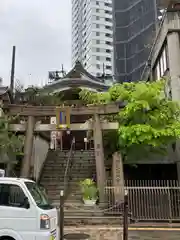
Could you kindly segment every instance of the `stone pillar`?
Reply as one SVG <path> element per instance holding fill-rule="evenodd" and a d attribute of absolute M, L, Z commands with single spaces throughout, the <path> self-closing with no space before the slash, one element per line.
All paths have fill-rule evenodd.
<path fill-rule="evenodd" d="M 105 203 L 105 187 L 106 181 L 105 172 L 104 153 L 103 145 L 102 132 L 101 125 L 99 117 L 99 115 L 95 114 L 94 117 L 94 146 L 95 152 L 96 168 L 96 172 L 97 184 L 99 192 L 99 203 L 102 207 Z"/>
<path fill-rule="evenodd" d="M 122 157 L 120 153 L 116 152 L 115 152 L 112 157 L 112 186 L 113 186 L 115 202 L 117 202 L 119 203 L 124 201 L 124 177 L 123 166 Z"/>
<path fill-rule="evenodd" d="M 167 38 L 168 52 L 169 62 L 170 78 L 171 84 L 172 100 L 179 101 L 180 99 L 180 40 L 179 33 L 177 32 L 172 32 L 168 34 Z M 177 170 L 178 180 L 180 183 L 180 142 L 179 139 L 176 143 L 176 159 L 175 159 L 177 166 Z"/>
<path fill-rule="evenodd" d="M 30 175 L 31 161 L 33 150 L 33 142 L 34 134 L 35 118 L 33 116 L 29 116 L 28 119 L 26 129 L 26 133 L 24 147 L 24 158 L 22 164 L 21 173 L 21 177 L 26 177 L 27 179 Z"/>

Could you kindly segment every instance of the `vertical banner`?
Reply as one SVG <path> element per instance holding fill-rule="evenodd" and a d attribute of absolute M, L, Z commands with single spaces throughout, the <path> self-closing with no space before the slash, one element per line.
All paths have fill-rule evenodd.
<path fill-rule="evenodd" d="M 56 131 L 51 131 L 51 136 L 50 149 L 56 149 L 57 145 L 57 141 L 56 137 L 57 133 Z M 56 117 L 51 117 L 50 122 L 50 124 L 56 124 Z"/>
<path fill-rule="evenodd" d="M 70 129 L 70 108 L 57 108 L 56 111 L 56 125 L 57 129 Z"/>

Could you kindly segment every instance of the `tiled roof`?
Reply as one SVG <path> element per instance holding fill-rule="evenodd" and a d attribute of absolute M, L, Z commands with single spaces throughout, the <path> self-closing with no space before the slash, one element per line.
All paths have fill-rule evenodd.
<path fill-rule="evenodd" d="M 86 76 L 92 80 L 96 81 L 97 82 L 101 82 L 101 80 L 94 76 L 84 69 L 84 68 L 81 63 L 82 62 L 77 61 L 75 65 L 72 70 L 65 75 L 64 78 L 80 78 L 82 73 L 84 75 Z"/>

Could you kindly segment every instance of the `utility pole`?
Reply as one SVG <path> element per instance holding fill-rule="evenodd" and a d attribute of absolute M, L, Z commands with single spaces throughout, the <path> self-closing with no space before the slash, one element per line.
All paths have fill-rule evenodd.
<path fill-rule="evenodd" d="M 103 62 L 103 76 L 105 79 L 105 66 Z"/>
<path fill-rule="evenodd" d="M 10 86 L 10 90 L 13 97 L 14 99 L 14 81 L 15 67 L 15 61 L 16 47 L 14 46 L 13 45 L 12 58 L 11 73 Z"/>

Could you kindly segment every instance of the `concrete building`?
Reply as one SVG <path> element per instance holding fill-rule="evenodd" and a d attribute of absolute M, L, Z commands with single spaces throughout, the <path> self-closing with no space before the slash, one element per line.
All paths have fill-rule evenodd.
<path fill-rule="evenodd" d="M 142 76 L 142 80 L 158 80 L 162 78 L 162 77 L 166 77 L 167 79 L 166 91 L 167 97 L 173 100 L 178 101 L 180 100 L 180 1 L 171 1 L 175 4 L 170 4 L 164 16 L 160 27 L 153 45 L 149 58 L 148 63 L 144 69 Z M 177 166 L 178 178 L 180 182 L 180 166 L 179 162 L 180 158 L 180 146 L 178 141 L 173 149 L 175 154 L 173 159 Z"/>
<path fill-rule="evenodd" d="M 113 0 L 114 36 L 114 74 L 117 80 L 121 82 L 126 81 L 135 81 L 139 80 L 143 70 L 148 58 L 155 34 L 156 30 L 156 26 L 161 18 L 162 10 L 159 4 L 161 3 L 157 0 Z"/>
<path fill-rule="evenodd" d="M 112 0 L 72 0 L 72 65 L 74 66 L 77 60 L 81 62 L 86 70 L 93 75 L 98 77 L 103 75 L 103 73 L 108 76 L 112 76 L 113 47 L 112 45 L 113 39 L 113 35 L 112 8 Z"/>

